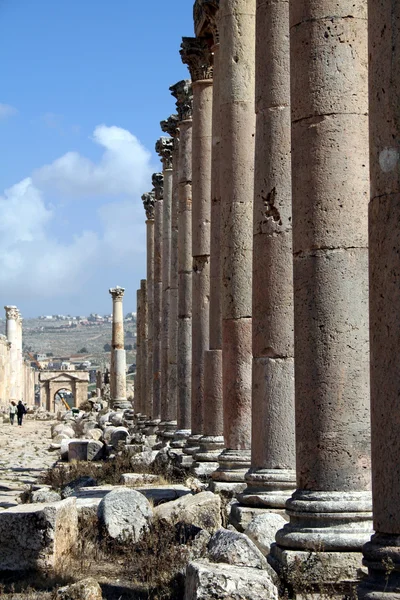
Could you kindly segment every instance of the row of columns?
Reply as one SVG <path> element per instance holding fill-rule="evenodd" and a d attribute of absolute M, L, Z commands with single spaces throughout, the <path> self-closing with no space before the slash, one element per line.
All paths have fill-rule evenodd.
<path fill-rule="evenodd" d="M 148 249 L 154 232 L 154 259 L 148 267 L 147 303 L 154 310 L 148 335 L 147 378 L 152 384 L 142 407 L 150 419 L 178 421 L 171 446 L 183 447 L 183 460 L 201 474 L 212 473 L 214 487 L 237 486 L 239 505 L 272 512 L 286 510 L 289 521 L 278 533 L 269 558 L 277 569 L 307 558 L 310 549 L 323 550 L 327 581 L 354 580 L 361 563 L 361 549 L 372 533 L 370 438 L 370 397 L 372 409 L 372 477 L 374 526 L 377 532 L 363 551 L 370 576 L 359 592 L 361 598 L 399 597 L 400 491 L 397 460 L 400 377 L 396 361 L 399 347 L 400 277 L 398 227 L 400 199 L 399 181 L 398 56 L 399 8 L 394 0 L 376 2 L 361 0 L 337 3 L 302 0 L 196 0 L 194 9 L 196 38 L 184 38 L 180 53 L 193 78 L 171 87 L 179 112 L 162 129 L 173 137 L 158 143 L 164 166 L 164 195 L 155 184 L 155 212 L 153 229 L 148 228 Z M 369 154 L 371 159 L 371 194 L 368 238 Z M 169 386 L 174 356 L 177 367 L 176 386 Z M 177 314 L 171 308 L 172 290 L 178 290 Z M 177 263 L 173 260 L 173 240 L 177 240 Z M 368 102 L 368 23 L 370 61 Z M 165 149 L 173 154 L 167 170 Z M 393 565 L 389 575 L 386 567 L 389 557 Z"/>

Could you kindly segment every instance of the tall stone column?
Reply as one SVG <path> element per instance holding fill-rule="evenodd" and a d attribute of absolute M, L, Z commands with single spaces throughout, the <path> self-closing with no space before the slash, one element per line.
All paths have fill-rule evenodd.
<path fill-rule="evenodd" d="M 178 338 L 178 223 L 179 197 L 179 146 L 178 115 L 175 114 L 160 123 L 162 131 L 169 134 L 172 139 L 172 192 L 171 215 L 171 246 L 170 269 L 169 296 L 169 331 L 168 368 L 168 390 L 167 419 L 168 425 L 164 430 L 163 434 L 166 439 L 173 437 L 177 428 L 177 397 L 178 393 L 177 366 Z"/>
<path fill-rule="evenodd" d="M 152 179 L 155 195 L 155 215 L 154 238 L 154 276 L 153 299 L 153 410 L 152 419 L 159 423 L 161 416 L 161 341 L 162 319 L 162 246 L 163 224 L 163 177 L 162 173 L 154 173 Z"/>
<path fill-rule="evenodd" d="M 289 7 L 287 1 L 257 0 L 256 21 L 256 118 L 253 232 L 253 308 L 252 317 L 253 339 L 252 406 L 251 468 L 246 475 L 247 488 L 239 498 L 241 503 L 260 508 L 284 509 L 286 501 L 296 488 L 295 463 L 294 362 L 294 340 L 291 179 L 291 144 L 289 38 Z"/>
<path fill-rule="evenodd" d="M 162 320 L 161 343 L 161 422 L 159 426 L 159 431 L 162 438 L 166 428 L 173 433 L 176 423 L 168 421 L 169 413 L 168 407 L 169 401 L 169 346 L 170 340 L 169 336 L 170 320 L 170 275 L 171 253 L 171 216 L 172 206 L 173 176 L 172 163 L 173 141 L 171 137 L 161 137 L 157 142 L 155 148 L 162 161 L 163 169 L 163 220 L 162 243 Z"/>
<path fill-rule="evenodd" d="M 146 245 L 147 251 L 146 255 L 147 265 L 147 310 L 148 332 L 147 357 L 145 368 L 147 383 L 147 393 L 145 405 L 145 414 L 151 421 L 153 414 L 153 342 L 154 314 L 154 224 L 155 196 L 153 191 L 142 195 L 142 199 L 146 215 Z"/>
<path fill-rule="evenodd" d="M 399 404 L 400 376 L 398 357 L 400 346 L 400 263 L 399 259 L 400 185 L 399 161 L 400 117 L 399 113 L 400 93 L 400 74 L 399 70 L 400 48 L 399 40 L 400 26 L 400 5 L 394 0 L 383 0 L 375 3 L 370 0 L 368 4 L 369 44 L 369 112 L 370 159 L 369 250 L 371 377 L 371 415 L 373 522 L 374 536 L 364 547 L 364 565 L 368 567 L 369 575 L 359 591 L 359 598 L 390 600 L 400 598 L 400 485 L 398 455 L 400 450 L 399 429 L 400 408 Z"/>
<path fill-rule="evenodd" d="M 10 364 L 9 379 L 10 377 L 9 392 L 9 400 L 11 401 L 18 402 L 21 398 L 19 397 L 18 376 L 19 378 L 18 349 L 19 325 L 20 313 L 16 306 L 9 305 L 4 307 L 6 312 L 6 334 L 8 341 L 10 344 L 10 351 L 9 356 Z"/>
<path fill-rule="evenodd" d="M 251 421 L 252 315 L 252 233 L 255 114 L 254 110 L 255 32 L 255 0 L 220 0 L 219 15 L 220 52 L 220 89 L 221 147 L 220 155 L 221 219 L 222 332 L 224 432 L 225 449 L 219 458 L 219 469 L 212 474 L 215 481 L 224 481 L 226 486 L 244 481 L 244 476 L 250 465 Z"/>
<path fill-rule="evenodd" d="M 178 447 L 183 445 L 185 439 L 189 438 L 191 425 L 191 372 L 192 350 L 192 193 L 192 96 L 191 81 L 183 80 L 174 85 L 170 89 L 177 102 L 177 108 L 179 120 L 179 163 L 178 167 L 179 179 L 178 238 L 178 342 L 177 371 L 178 379 L 177 428 L 173 446 Z"/>
<path fill-rule="evenodd" d="M 143 399 L 142 396 L 142 367 L 143 369 L 142 360 L 142 295 L 140 287 L 136 292 L 136 298 L 137 302 L 136 311 L 136 370 L 134 392 L 134 407 L 136 415 L 142 415 L 142 410 Z"/>
<path fill-rule="evenodd" d="M 192 453 L 199 448 L 199 441 L 203 434 L 204 416 L 204 353 L 209 347 L 209 306 L 210 284 L 210 232 L 211 210 L 211 146 L 212 124 L 212 56 L 209 44 L 204 39 L 184 37 L 180 53 L 183 62 L 188 65 L 192 81 L 193 97 L 192 165 L 192 194 L 193 200 L 192 213 L 192 376 L 191 443 Z"/>
<path fill-rule="evenodd" d="M 365 0 L 337 3 L 333 14 L 330 0 L 311 3 L 307 0 L 290 0 L 290 7 L 293 233 L 296 437 L 297 490 L 285 506 L 291 522 L 276 534 L 277 546 L 273 547 L 273 556 L 283 565 L 293 559 L 306 560 L 309 548 L 316 547 L 322 549 L 325 569 L 314 574 L 317 579 L 354 578 L 360 563 L 360 551 L 371 530 L 369 403 L 368 267 L 367 215 L 369 180 L 368 157 L 367 16 Z"/>
<path fill-rule="evenodd" d="M 123 298 L 125 289 L 117 286 L 108 290 L 112 297 L 113 305 L 112 338 L 112 347 L 114 360 L 111 366 L 110 380 L 113 380 L 112 390 L 113 388 L 113 396 L 111 396 L 111 404 L 114 409 L 121 409 L 130 408 L 131 404 L 127 401 L 126 394 L 126 353 L 124 347 L 124 331 L 123 308 Z"/>
<path fill-rule="evenodd" d="M 103 381 L 103 375 L 102 371 L 98 370 L 97 372 L 96 370 L 96 394 L 97 398 L 101 398 L 102 397 Z"/>
<path fill-rule="evenodd" d="M 194 9 L 196 35 L 208 39 L 213 57 L 212 135 L 211 166 L 211 215 L 210 238 L 210 296 L 209 319 L 209 347 L 204 354 L 204 398 L 203 421 L 203 435 L 199 441 L 199 448 L 196 452 L 194 470 L 198 475 L 211 473 L 218 468 L 218 457 L 224 447 L 223 428 L 222 367 L 222 332 L 220 246 L 221 242 L 220 197 L 220 166 L 219 162 L 220 146 L 220 96 L 219 89 L 220 81 L 219 58 L 218 11 L 219 1 L 215 0 L 208 2 L 197 0 Z"/>
<path fill-rule="evenodd" d="M 16 350 L 17 352 L 16 360 L 17 374 L 17 396 L 19 400 L 25 400 L 23 361 L 22 342 L 22 325 L 23 321 L 20 313 L 17 322 Z"/>
<path fill-rule="evenodd" d="M 148 318 L 147 295 L 147 280 L 142 278 L 140 290 L 141 314 L 141 376 L 140 380 L 141 392 L 140 396 L 141 400 L 140 405 L 141 414 L 143 415 L 143 422 L 145 415 L 148 381 L 146 375 L 146 370 L 148 346 Z"/>

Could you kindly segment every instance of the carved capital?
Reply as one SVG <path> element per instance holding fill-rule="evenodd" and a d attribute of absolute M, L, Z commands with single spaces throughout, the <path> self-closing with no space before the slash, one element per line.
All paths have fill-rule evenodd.
<path fill-rule="evenodd" d="M 173 114 L 165 120 L 161 121 L 160 123 L 161 129 L 164 133 L 168 133 L 170 136 L 174 138 L 178 136 L 179 130 L 179 118 L 177 114 Z"/>
<path fill-rule="evenodd" d="M 196 0 L 194 4 L 193 13 L 195 32 L 197 37 L 207 37 L 212 36 L 214 44 L 219 42 L 218 31 L 219 0 Z"/>
<path fill-rule="evenodd" d="M 162 200 L 163 198 L 163 190 L 164 178 L 162 173 L 154 173 L 152 176 L 152 184 L 154 188 L 155 198 L 155 200 Z"/>
<path fill-rule="evenodd" d="M 180 121 L 190 119 L 192 118 L 193 108 L 193 97 L 191 81 L 189 80 L 182 80 L 170 87 L 171 94 L 176 98 L 176 102 L 177 110 Z"/>
<path fill-rule="evenodd" d="M 204 38 L 183 37 L 180 52 L 182 62 L 188 66 L 191 76 L 192 81 L 194 82 L 199 80 L 212 79 L 213 75 L 213 58 L 210 46 Z"/>
<path fill-rule="evenodd" d="M 20 319 L 20 315 L 19 311 L 17 307 L 12 305 L 7 305 L 9 306 L 4 306 L 4 308 L 6 312 L 6 319 L 9 320 L 16 320 L 16 321 Z"/>
<path fill-rule="evenodd" d="M 113 301 L 120 300 L 122 300 L 123 297 L 125 292 L 125 289 L 119 286 L 114 287 L 116 288 L 110 288 L 109 291 L 113 299 Z"/>
<path fill-rule="evenodd" d="M 149 220 L 154 220 L 154 213 L 155 197 L 154 190 L 150 192 L 144 193 L 141 197 L 146 214 L 146 218 Z"/>
<path fill-rule="evenodd" d="M 164 169 L 172 169 L 173 149 L 174 149 L 173 144 L 173 137 L 161 137 L 156 143 L 155 147 L 155 151 L 157 152 L 161 159 L 163 164 Z"/>

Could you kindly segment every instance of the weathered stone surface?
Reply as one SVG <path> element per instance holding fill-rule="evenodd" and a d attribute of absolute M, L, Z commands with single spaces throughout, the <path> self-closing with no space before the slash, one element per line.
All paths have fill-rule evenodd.
<path fill-rule="evenodd" d="M 76 503 L 75 499 L 71 498 L 50 504 L 26 504 L 0 512 L 0 570 L 9 570 L 14 571 L 30 569 L 43 570 L 60 565 L 66 553 L 70 551 L 77 538 L 78 526 Z"/>
<path fill-rule="evenodd" d="M 179 484 L 168 484 L 164 485 L 146 485 L 146 487 L 142 487 L 138 488 L 139 492 L 146 496 L 147 499 L 152 501 L 155 506 L 166 502 L 170 503 L 172 501 L 188 495 L 191 493 L 189 489 L 183 485 Z"/>
<path fill-rule="evenodd" d="M 115 428 L 111 435 L 111 445 L 116 449 L 121 445 L 119 444 L 124 444 L 126 441 L 129 435 L 128 429 L 124 427 L 120 426 L 120 427 Z"/>
<path fill-rule="evenodd" d="M 148 466 L 152 464 L 158 452 L 158 451 L 149 450 L 145 450 L 134 455 L 131 459 L 131 465 L 133 469 L 136 466 Z"/>
<path fill-rule="evenodd" d="M 251 539 L 244 534 L 222 528 L 213 535 L 208 545 L 209 557 L 213 562 L 221 562 L 233 565 L 261 569 L 267 568 L 267 561 L 261 552 Z"/>
<path fill-rule="evenodd" d="M 74 480 L 65 486 L 63 488 L 61 494 L 64 499 L 75 494 L 79 489 L 84 488 L 92 487 L 97 485 L 96 480 L 89 476 L 83 476 Z"/>
<path fill-rule="evenodd" d="M 57 492 L 53 490 L 49 489 L 45 487 L 46 488 L 41 488 L 32 492 L 31 499 L 32 503 L 43 503 L 56 502 L 61 500 L 61 495 Z"/>
<path fill-rule="evenodd" d="M 57 592 L 57 600 L 102 600 L 102 591 L 100 586 L 97 581 L 90 577 L 61 588 Z"/>
<path fill-rule="evenodd" d="M 220 497 L 210 492 L 202 492 L 195 495 L 187 495 L 175 501 L 166 503 L 159 506 L 155 509 L 155 513 L 158 517 L 163 518 L 173 523 L 181 522 L 193 524 L 203 529 L 213 532 L 221 527 L 221 502 Z"/>
<path fill-rule="evenodd" d="M 246 535 L 251 539 L 264 555 L 268 555 L 269 553 L 271 544 L 275 542 L 275 533 L 284 526 L 287 521 L 280 514 L 269 512 L 264 512 L 266 513 L 255 516 L 245 530 L 244 533 Z"/>
<path fill-rule="evenodd" d="M 74 461 L 72 460 L 81 461 L 86 461 L 88 456 L 88 440 L 70 440 L 68 447 L 68 461 Z"/>
<path fill-rule="evenodd" d="M 121 475 L 121 484 L 131 486 L 147 484 L 155 482 L 159 477 L 153 474 L 139 473 L 127 473 Z"/>
<path fill-rule="evenodd" d="M 137 543 L 143 531 L 147 529 L 148 520 L 153 514 L 150 504 L 144 495 L 135 490 L 123 488 L 117 488 L 105 496 L 101 501 L 98 508 L 98 515 L 99 519 L 104 525 L 110 537 L 119 541 L 125 541 L 130 539 Z"/>
<path fill-rule="evenodd" d="M 94 429 L 92 429 L 87 433 L 87 437 L 90 439 L 98 441 L 102 438 L 103 434 L 102 430 L 98 428 Z"/>
<path fill-rule="evenodd" d="M 100 460 L 105 457 L 104 456 L 104 446 L 102 442 L 94 440 L 89 440 L 87 446 L 87 460 L 89 461 L 93 461 Z"/>
<path fill-rule="evenodd" d="M 190 562 L 186 570 L 185 591 L 185 600 L 221 600 L 225 598 L 231 600 L 278 600 L 278 592 L 267 572 L 257 569 L 245 568 L 224 564 L 211 563 L 205 560 Z"/>

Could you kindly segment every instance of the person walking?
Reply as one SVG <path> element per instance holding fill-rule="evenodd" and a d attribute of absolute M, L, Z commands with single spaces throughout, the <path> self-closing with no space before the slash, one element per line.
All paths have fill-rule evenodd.
<path fill-rule="evenodd" d="M 18 402 L 17 409 L 17 421 L 19 426 L 22 426 L 22 422 L 24 414 L 26 414 L 26 409 L 21 400 Z"/>
<path fill-rule="evenodd" d="M 17 407 L 15 402 L 13 401 L 12 400 L 9 407 L 10 423 L 12 426 L 14 423 L 15 415 L 17 411 Z"/>

